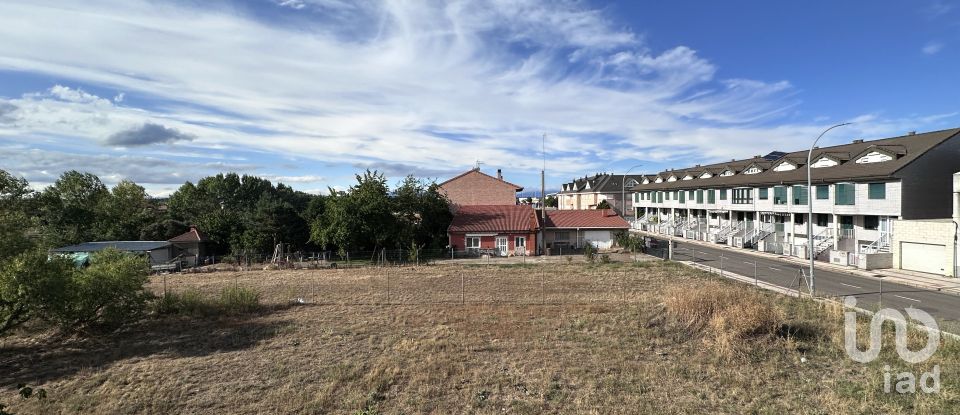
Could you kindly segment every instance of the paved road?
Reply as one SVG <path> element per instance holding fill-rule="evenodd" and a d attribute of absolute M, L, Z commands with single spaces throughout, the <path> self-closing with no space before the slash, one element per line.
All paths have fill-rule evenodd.
<path fill-rule="evenodd" d="M 783 287 L 795 289 L 798 283 L 799 265 L 788 261 L 750 255 L 731 248 L 721 246 L 711 247 L 677 240 L 673 258 L 677 260 L 691 261 L 718 268 L 722 265 L 724 270 L 749 277 L 756 275 L 757 279 Z M 960 322 L 960 297 L 936 291 L 887 282 L 882 283 L 882 306 L 902 310 L 908 307 L 918 308 L 929 313 L 941 321 L 952 322 Z M 815 270 L 817 295 L 839 297 L 852 295 L 857 298 L 859 308 L 876 309 L 880 300 L 880 279 L 849 274 L 818 268 Z M 661 246 L 666 247 L 666 240 L 657 238 Z M 806 285 L 802 285 L 801 290 L 806 290 Z"/>

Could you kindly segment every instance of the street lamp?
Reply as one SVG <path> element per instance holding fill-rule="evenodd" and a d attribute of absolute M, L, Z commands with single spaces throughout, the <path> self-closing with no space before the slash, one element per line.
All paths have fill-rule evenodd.
<path fill-rule="evenodd" d="M 812 153 L 818 142 L 826 133 L 835 128 L 852 124 L 848 122 L 831 126 L 822 132 L 813 143 L 808 151 L 807 164 L 807 185 L 808 211 L 807 226 L 808 248 L 808 255 L 810 260 L 809 271 L 810 282 L 809 286 L 812 297 L 815 296 L 814 261 L 814 241 L 812 221 L 813 210 L 812 205 L 813 196 L 812 192 L 811 163 Z"/>
<path fill-rule="evenodd" d="M 622 210 L 621 215 L 625 216 L 626 201 L 625 198 L 625 180 L 628 174 L 634 169 L 643 166 L 642 164 L 638 164 L 629 168 L 622 178 L 621 189 L 621 196 Z"/>

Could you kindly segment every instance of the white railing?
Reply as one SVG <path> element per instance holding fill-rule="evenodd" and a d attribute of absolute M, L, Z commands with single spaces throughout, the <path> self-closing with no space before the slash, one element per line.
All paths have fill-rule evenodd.
<path fill-rule="evenodd" d="M 843 228 L 839 229 L 839 238 L 842 239 L 851 239 L 855 238 L 855 230 L 854 228 L 844 229 L 846 228 Z"/>
<path fill-rule="evenodd" d="M 883 233 L 881 233 L 880 237 L 865 248 L 863 253 L 871 254 L 876 253 L 890 253 L 890 234 L 886 232 Z"/>
<path fill-rule="evenodd" d="M 833 236 L 831 228 L 826 228 L 818 234 L 813 237 L 814 246 L 814 250 L 813 257 L 816 257 L 829 248 L 832 247 L 833 241 Z"/>
<path fill-rule="evenodd" d="M 770 234 L 774 232 L 775 228 L 774 223 L 761 223 L 760 225 L 751 230 L 745 238 L 744 243 L 748 243 L 754 245 L 760 240 L 761 240 Z"/>

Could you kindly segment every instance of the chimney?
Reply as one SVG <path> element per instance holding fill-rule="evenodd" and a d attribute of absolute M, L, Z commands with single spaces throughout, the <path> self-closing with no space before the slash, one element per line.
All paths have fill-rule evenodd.
<path fill-rule="evenodd" d="M 502 173 L 501 169 L 497 169 L 497 177 L 499 180 L 503 180 L 502 175 Z"/>
<path fill-rule="evenodd" d="M 909 136 L 916 135 L 916 131 L 910 131 L 906 134 Z"/>
<path fill-rule="evenodd" d="M 856 139 L 851 143 L 858 144 L 862 143 L 865 141 L 862 139 Z"/>

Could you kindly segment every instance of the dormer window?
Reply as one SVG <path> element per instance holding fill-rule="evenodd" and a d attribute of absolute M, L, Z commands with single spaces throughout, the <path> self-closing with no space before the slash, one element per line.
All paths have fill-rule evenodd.
<path fill-rule="evenodd" d="M 649 184 L 650 182 L 650 180 L 648 178 L 644 178 L 642 182 L 644 184 Z"/>
<path fill-rule="evenodd" d="M 813 168 L 817 168 L 832 167 L 840 164 L 838 160 L 834 158 L 827 156 L 822 156 L 812 163 L 810 167 Z"/>
<path fill-rule="evenodd" d="M 709 172 L 704 172 L 698 177 L 702 179 L 713 177 L 711 176 L 713 175 Z"/>
<path fill-rule="evenodd" d="M 742 172 L 748 175 L 757 174 L 761 172 L 763 170 L 756 166 L 752 166 L 749 168 Z"/>
<path fill-rule="evenodd" d="M 636 180 L 632 179 L 631 179 L 626 182 L 625 187 L 632 187 L 637 185 L 638 183 Z"/>
<path fill-rule="evenodd" d="M 797 169 L 797 166 L 789 162 L 785 161 L 784 161 L 774 166 L 773 170 L 777 172 L 789 171 Z"/>
<path fill-rule="evenodd" d="M 733 171 L 728 169 L 721 173 L 720 176 L 723 177 L 733 176 L 734 174 L 734 172 Z"/>
<path fill-rule="evenodd" d="M 585 189 L 589 189 L 591 188 L 590 183 L 591 182 L 587 182 L 585 186 Z"/>
<path fill-rule="evenodd" d="M 673 175 L 672 175 L 668 177 L 667 181 L 670 182 L 674 182 L 678 180 L 677 176 Z"/>
<path fill-rule="evenodd" d="M 685 181 L 687 180 L 691 180 L 695 178 L 691 175 L 687 174 L 681 179 Z"/>
<path fill-rule="evenodd" d="M 655 183 L 662 183 L 664 181 L 662 177 L 657 177 L 655 181 Z"/>
<path fill-rule="evenodd" d="M 856 160 L 856 164 L 865 164 L 881 162 L 890 161 L 894 159 L 891 155 L 885 152 L 879 151 L 871 151 Z"/>

